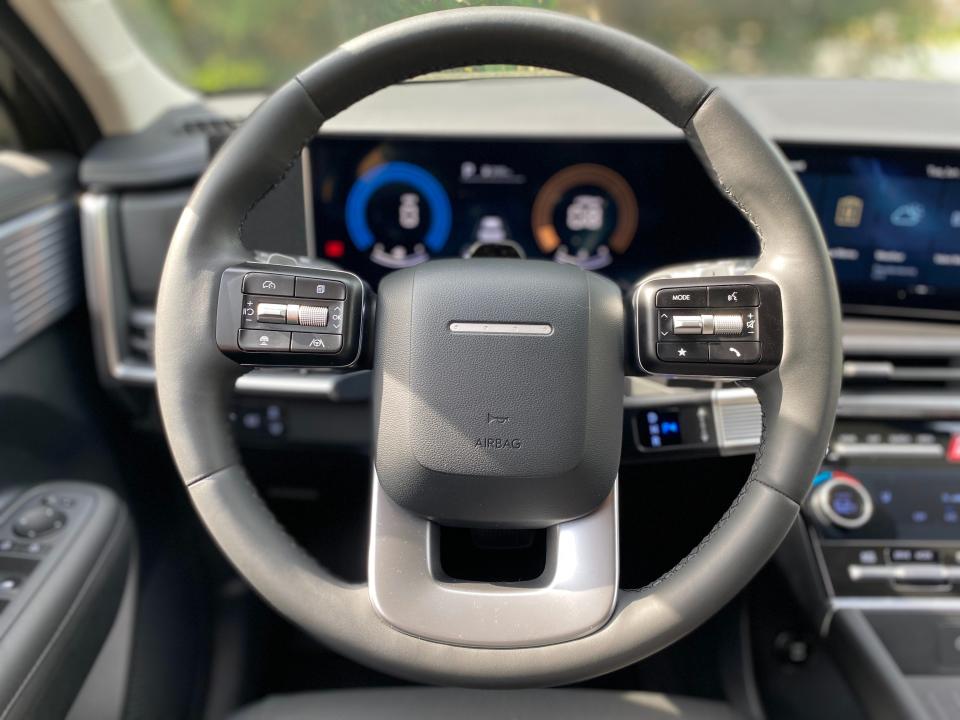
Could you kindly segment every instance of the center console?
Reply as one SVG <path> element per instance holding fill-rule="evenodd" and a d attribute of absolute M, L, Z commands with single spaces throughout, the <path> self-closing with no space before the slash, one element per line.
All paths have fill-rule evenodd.
<path fill-rule="evenodd" d="M 806 510 L 825 582 L 837 599 L 922 599 L 955 597 L 960 609 L 960 422 L 936 421 L 932 422 L 875 422 L 838 424 L 828 458 L 821 472 L 815 477 Z"/>

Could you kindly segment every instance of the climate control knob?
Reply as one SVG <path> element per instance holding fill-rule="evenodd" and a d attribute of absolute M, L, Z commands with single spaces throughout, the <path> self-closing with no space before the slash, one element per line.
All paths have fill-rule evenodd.
<path fill-rule="evenodd" d="M 811 500 L 812 509 L 822 522 L 846 529 L 855 529 L 864 526 L 872 517 L 874 510 L 873 501 L 867 489 L 855 478 L 842 474 L 834 474 L 826 481 L 817 487 Z"/>

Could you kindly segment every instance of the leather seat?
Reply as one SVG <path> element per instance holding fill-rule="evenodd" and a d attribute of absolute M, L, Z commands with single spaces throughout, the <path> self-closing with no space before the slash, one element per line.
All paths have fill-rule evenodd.
<path fill-rule="evenodd" d="M 404 687 L 328 691 L 268 697 L 239 711 L 232 720 L 296 720 L 389 718 L 393 720 L 429 720 L 518 719 L 607 718 L 628 720 L 736 720 L 741 717 L 725 703 L 653 693 L 579 689 L 535 690 L 475 690 L 444 688 Z"/>

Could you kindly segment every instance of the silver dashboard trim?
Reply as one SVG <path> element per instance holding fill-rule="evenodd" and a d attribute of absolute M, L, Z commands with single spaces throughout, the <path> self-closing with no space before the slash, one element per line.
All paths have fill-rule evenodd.
<path fill-rule="evenodd" d="M 751 388 L 715 388 L 711 393 L 711 403 L 714 419 L 717 443 L 722 455 L 729 455 L 753 452 L 759 447 L 762 433 L 762 411 L 755 393 Z"/>
<path fill-rule="evenodd" d="M 307 257 L 318 258 L 318 251 L 316 235 L 314 201 L 313 192 L 313 181 L 312 160 L 310 152 L 310 143 L 306 143 L 301 151 L 301 163 L 303 190 L 302 188 L 304 211 L 306 250 Z"/>
<path fill-rule="evenodd" d="M 422 638 L 459 646 L 497 648 L 542 646 L 571 640 L 591 634 L 605 624 L 612 615 L 618 595 L 619 566 L 617 485 L 598 508 L 588 515 L 547 529 L 547 565 L 542 577 L 522 583 L 489 583 L 458 581 L 445 576 L 439 564 L 437 525 L 398 506 L 382 489 L 374 469 L 368 566 L 369 595 L 373 606 L 383 620 L 402 632 Z"/>
<path fill-rule="evenodd" d="M 866 611 L 899 612 L 944 612 L 955 613 L 960 612 L 960 597 L 894 597 L 844 596 L 831 598 L 829 608 L 833 611 L 851 609 Z"/>

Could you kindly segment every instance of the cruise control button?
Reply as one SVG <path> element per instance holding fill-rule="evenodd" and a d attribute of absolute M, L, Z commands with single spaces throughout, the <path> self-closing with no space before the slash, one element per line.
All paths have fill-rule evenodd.
<path fill-rule="evenodd" d="M 708 287 L 708 307 L 755 307 L 759 305 L 759 293 L 756 287 L 751 285 L 723 285 Z"/>
<path fill-rule="evenodd" d="M 294 277 L 272 273 L 249 273 L 244 276 L 242 287 L 243 292 L 252 294 L 278 296 L 294 296 Z"/>
<path fill-rule="evenodd" d="M 707 292 L 705 287 L 689 287 L 687 288 L 670 288 L 659 290 L 656 295 L 656 307 L 702 307 L 706 305 L 707 301 Z"/>
<path fill-rule="evenodd" d="M 745 364 L 756 363 L 760 358 L 760 343 L 754 342 L 725 342 L 721 343 L 711 343 L 709 347 L 709 358 L 710 362 Z"/>
<path fill-rule="evenodd" d="M 705 362 L 708 358 L 707 344 L 697 342 L 683 343 L 657 342 L 657 354 L 658 358 L 666 362 Z"/>
<path fill-rule="evenodd" d="M 295 292 L 296 297 L 303 298 L 323 299 L 332 300 L 344 300 L 346 296 L 346 288 L 343 282 L 332 280 L 303 277 L 296 277 Z"/>
<path fill-rule="evenodd" d="M 290 352 L 290 332 L 243 329 L 239 330 L 238 343 L 242 350 L 258 352 Z"/>
<path fill-rule="evenodd" d="M 287 305 L 284 303 L 258 303 L 256 310 L 257 321 L 261 323 L 274 323 L 285 324 L 287 321 Z"/>
<path fill-rule="evenodd" d="M 342 335 L 304 333 L 294 333 L 292 340 L 291 349 L 295 352 L 332 353 L 338 352 L 342 346 Z"/>

